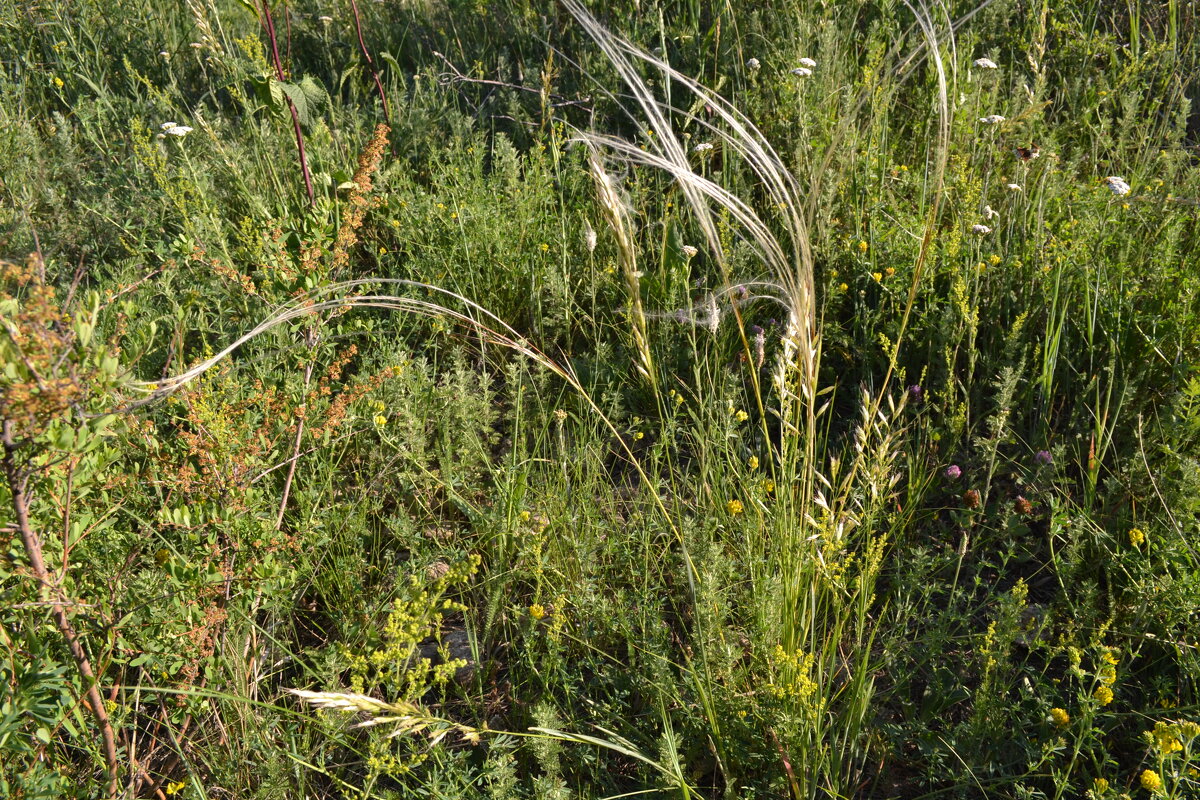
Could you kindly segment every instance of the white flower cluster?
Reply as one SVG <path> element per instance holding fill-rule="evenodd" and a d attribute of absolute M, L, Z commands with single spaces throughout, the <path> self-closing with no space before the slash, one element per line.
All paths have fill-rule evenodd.
<path fill-rule="evenodd" d="M 1121 176 L 1110 176 L 1105 178 L 1105 182 L 1109 189 L 1117 196 L 1123 196 L 1127 194 L 1132 190 L 1130 186 Z"/>
<path fill-rule="evenodd" d="M 984 69 L 994 70 L 998 68 L 998 65 L 993 61 L 987 58 L 979 58 L 973 62 L 975 66 Z"/>
<path fill-rule="evenodd" d="M 790 74 L 800 77 L 807 77 L 812 75 L 817 63 L 814 59 L 807 57 L 803 57 L 799 59 L 800 66 L 791 70 Z"/>
<path fill-rule="evenodd" d="M 181 125 L 173 121 L 169 121 L 162 124 L 160 128 L 164 133 L 181 138 L 193 131 L 193 128 L 185 125 Z"/>
<path fill-rule="evenodd" d="M 979 121 L 984 124 L 993 125 L 999 124 L 1005 121 L 1005 117 L 997 114 L 993 114 L 980 118 Z"/>

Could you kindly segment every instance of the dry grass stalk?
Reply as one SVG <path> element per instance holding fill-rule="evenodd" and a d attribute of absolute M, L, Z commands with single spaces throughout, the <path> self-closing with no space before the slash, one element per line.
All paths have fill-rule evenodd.
<path fill-rule="evenodd" d="M 589 156 L 589 165 L 602 213 L 616 236 L 621 267 L 629 296 L 632 333 L 638 360 L 634 367 L 650 384 L 652 388 L 656 387 L 655 371 L 649 346 L 647 322 L 641 300 L 639 274 L 637 270 L 637 256 L 627 206 L 622 199 L 613 179 L 605 170 L 598 153 L 593 148 Z"/>

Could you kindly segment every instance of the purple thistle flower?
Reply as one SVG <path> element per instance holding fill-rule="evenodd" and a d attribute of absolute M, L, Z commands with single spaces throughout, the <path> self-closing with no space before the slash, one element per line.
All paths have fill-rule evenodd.
<path fill-rule="evenodd" d="M 909 398 L 914 402 L 920 402 L 923 395 L 923 390 L 921 386 L 913 383 L 908 389 Z"/>
<path fill-rule="evenodd" d="M 950 480 L 956 480 L 962 475 L 962 471 L 958 465 L 949 465 L 944 472 L 945 477 Z"/>
<path fill-rule="evenodd" d="M 1039 450 L 1035 456 L 1035 460 L 1038 464 L 1043 466 L 1051 464 L 1053 462 L 1053 458 L 1050 452 L 1046 450 Z"/>

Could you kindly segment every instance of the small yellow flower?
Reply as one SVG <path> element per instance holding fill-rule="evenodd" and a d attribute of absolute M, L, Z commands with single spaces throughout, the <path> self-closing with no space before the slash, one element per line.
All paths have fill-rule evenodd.
<path fill-rule="evenodd" d="M 380 415 L 376 415 L 373 420 L 376 425 L 381 427 L 385 425 L 388 421 L 386 416 Z"/>
<path fill-rule="evenodd" d="M 1061 708 L 1055 707 L 1050 710 L 1050 718 L 1053 723 L 1060 727 L 1066 727 L 1070 722 L 1070 716 L 1067 711 Z"/>
<path fill-rule="evenodd" d="M 892 267 L 887 267 L 884 272 L 887 277 L 892 277 L 895 273 L 895 269 Z"/>
<path fill-rule="evenodd" d="M 1094 693 L 1095 699 L 1099 702 L 1101 706 L 1105 706 L 1113 702 L 1114 696 L 1110 686 L 1102 685 L 1097 687 Z"/>
<path fill-rule="evenodd" d="M 535 603 L 530 605 L 528 609 L 529 615 L 535 620 L 542 620 L 546 615 L 546 610 L 541 604 Z"/>
<path fill-rule="evenodd" d="M 1110 783 L 1104 778 L 1095 778 L 1093 782 L 1093 791 L 1095 795 L 1100 796 L 1107 792 Z"/>
<path fill-rule="evenodd" d="M 381 245 L 378 249 L 378 251 L 379 255 L 383 255 L 387 254 L 388 251 L 386 247 L 382 246 Z"/>
<path fill-rule="evenodd" d="M 1114 665 L 1118 664 L 1118 659 L 1112 650 L 1105 650 L 1101 657 L 1102 662 L 1109 665 Z"/>
<path fill-rule="evenodd" d="M 745 422 L 748 418 L 748 414 L 743 410 L 738 410 L 735 415 L 736 421 L 740 423 Z"/>
<path fill-rule="evenodd" d="M 858 248 L 861 253 L 865 253 L 868 251 L 869 247 L 868 243 L 865 241 L 858 241 Z"/>
<path fill-rule="evenodd" d="M 63 88 L 64 84 L 61 78 L 55 76 L 53 79 L 53 83 L 55 87 L 59 89 Z"/>
<path fill-rule="evenodd" d="M 1131 546 L 1138 548 L 1144 544 L 1145 540 L 1145 534 L 1140 528 L 1134 528 L 1130 530 L 1128 535 Z"/>
<path fill-rule="evenodd" d="M 757 469 L 759 465 L 759 459 L 755 456 L 751 456 L 748 461 L 748 465 L 751 470 Z"/>
<path fill-rule="evenodd" d="M 527 510 L 523 510 L 519 512 L 518 517 L 520 521 L 525 522 L 529 521 L 531 517 L 531 513 Z"/>
<path fill-rule="evenodd" d="M 1160 721 L 1155 726 L 1152 736 L 1158 749 L 1165 755 L 1170 755 L 1182 750 L 1183 746 L 1178 737 L 1176 727 Z"/>
<path fill-rule="evenodd" d="M 730 499 L 726 505 L 726 509 L 729 514 L 734 516 L 742 514 L 744 510 L 744 507 L 741 501 L 736 499 Z"/>
<path fill-rule="evenodd" d="M 549 249 L 549 244 L 545 243 L 541 243 L 541 250 L 546 253 Z"/>
<path fill-rule="evenodd" d="M 844 291 L 842 292 L 847 291 L 849 287 L 847 283 L 844 282 L 839 285 L 839 290 Z"/>
<path fill-rule="evenodd" d="M 1140 785 L 1145 789 L 1153 793 L 1160 791 L 1162 787 L 1162 779 L 1155 771 L 1147 769 L 1142 772 L 1139 778 Z"/>
<path fill-rule="evenodd" d="M 1101 683 L 1106 686 L 1111 686 L 1116 682 L 1117 674 L 1115 667 L 1111 664 L 1104 664 L 1098 672 L 1097 676 Z"/>
<path fill-rule="evenodd" d="M 184 789 L 186 785 L 183 781 L 178 782 L 172 782 L 167 785 L 165 792 L 168 795 L 175 795 Z"/>
<path fill-rule="evenodd" d="M 633 435 L 633 439 L 636 441 L 640 440 L 644 437 L 644 433 L 640 431 L 638 431 Z"/>
<path fill-rule="evenodd" d="M 882 273 L 878 272 L 874 272 L 872 275 L 873 279 L 878 282 L 881 282 L 883 277 Z"/>
<path fill-rule="evenodd" d="M 762 487 L 765 494 L 771 495 L 775 492 L 776 486 L 774 480 L 768 479 L 762 483 Z"/>
<path fill-rule="evenodd" d="M 993 266 L 1000 264 L 1002 260 L 1000 256 L 994 254 L 989 257 L 989 261 Z"/>

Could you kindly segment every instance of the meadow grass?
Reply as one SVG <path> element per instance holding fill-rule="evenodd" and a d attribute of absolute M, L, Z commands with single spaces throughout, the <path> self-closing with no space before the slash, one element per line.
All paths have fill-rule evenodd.
<path fill-rule="evenodd" d="M 266 797 L 1187 798 L 1199 793 L 1200 402 L 1198 20 L 1190 4 L 1168 2 L 737 4 L 693 0 L 360 2 L 0 2 L 0 276 L 3 553 L 0 576 L 0 794 L 7 797 Z"/>

